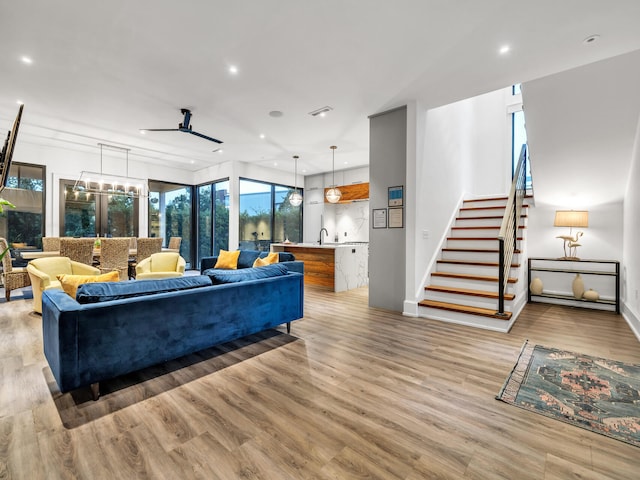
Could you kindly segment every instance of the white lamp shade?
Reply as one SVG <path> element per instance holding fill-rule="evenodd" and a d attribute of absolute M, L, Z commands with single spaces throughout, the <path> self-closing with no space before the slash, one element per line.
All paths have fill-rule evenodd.
<path fill-rule="evenodd" d="M 325 196 L 326 196 L 327 201 L 331 203 L 338 203 L 341 198 L 342 195 L 340 190 L 336 187 L 331 187 L 333 188 L 328 189 Z"/>
<path fill-rule="evenodd" d="M 294 191 L 289 197 L 289 201 L 292 206 L 296 207 L 301 205 L 303 201 L 303 197 L 302 196 L 298 191 Z"/>

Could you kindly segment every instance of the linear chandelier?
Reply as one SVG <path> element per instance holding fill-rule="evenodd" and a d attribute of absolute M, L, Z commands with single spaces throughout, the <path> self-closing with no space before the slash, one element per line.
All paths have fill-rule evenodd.
<path fill-rule="evenodd" d="M 73 187 L 73 191 L 76 198 L 85 195 L 87 199 L 92 195 L 109 195 L 124 196 L 134 198 L 148 198 L 149 194 L 147 180 L 129 176 L 129 153 L 130 149 L 101 143 L 97 143 L 100 148 L 100 172 L 81 171 L 80 175 Z M 126 168 L 125 176 L 103 173 L 103 149 L 105 148 L 125 152 Z"/>

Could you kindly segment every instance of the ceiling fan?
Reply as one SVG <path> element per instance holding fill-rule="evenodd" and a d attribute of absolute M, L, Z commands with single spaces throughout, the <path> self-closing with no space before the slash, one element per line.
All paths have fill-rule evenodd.
<path fill-rule="evenodd" d="M 181 112 L 184 116 L 183 122 L 179 124 L 178 128 L 170 129 L 141 129 L 141 131 L 178 131 L 192 134 L 205 139 L 220 144 L 224 143 L 222 141 L 217 139 L 192 130 L 192 126 L 190 125 L 191 111 L 185 108 L 181 108 Z"/>

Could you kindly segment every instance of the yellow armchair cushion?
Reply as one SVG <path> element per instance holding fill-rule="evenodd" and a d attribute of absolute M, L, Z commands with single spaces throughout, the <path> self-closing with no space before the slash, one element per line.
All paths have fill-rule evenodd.
<path fill-rule="evenodd" d="M 219 269 L 237 269 L 237 264 L 240 253 L 240 250 L 232 251 L 220 250 L 217 261 L 214 268 Z"/>
<path fill-rule="evenodd" d="M 105 282 L 116 282 L 120 280 L 118 270 L 99 275 L 83 275 L 63 274 L 57 275 L 57 277 L 63 290 L 70 296 L 75 299 L 76 297 L 77 288 L 82 284 L 86 283 Z"/>
<path fill-rule="evenodd" d="M 280 262 L 279 261 L 279 256 L 278 252 L 271 252 L 273 253 L 269 253 L 266 257 L 262 258 L 258 258 L 254 261 L 253 266 L 254 267 L 260 267 Z"/>

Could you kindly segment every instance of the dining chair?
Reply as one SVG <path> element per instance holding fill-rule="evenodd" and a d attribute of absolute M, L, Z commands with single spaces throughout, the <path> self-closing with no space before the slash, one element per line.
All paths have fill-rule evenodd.
<path fill-rule="evenodd" d="M 60 237 L 43 237 L 42 239 L 43 251 L 59 251 L 60 249 Z"/>
<path fill-rule="evenodd" d="M 89 265 L 93 265 L 93 252 L 95 240 L 94 238 L 60 238 L 60 245 L 59 249 L 61 257 L 67 257 L 74 261 L 75 261 Z"/>
<path fill-rule="evenodd" d="M 136 251 L 135 260 L 129 264 L 129 278 L 136 278 L 136 266 L 143 260 L 151 256 L 152 254 L 161 252 L 163 239 L 160 237 L 154 237 L 152 238 L 138 238 L 136 243 L 137 247 Z"/>
<path fill-rule="evenodd" d="M 99 268 L 102 273 L 117 270 L 119 273 L 121 281 L 128 279 L 129 246 L 130 242 L 129 237 L 122 237 L 118 238 L 104 238 L 101 240 L 100 257 L 100 263 Z"/>
<path fill-rule="evenodd" d="M 2 277 L 5 290 L 5 297 L 7 302 L 10 301 L 10 295 L 12 290 L 27 287 L 31 285 L 31 281 L 27 272 L 26 267 L 12 267 L 11 253 L 8 249 L 2 259 L 3 269 Z M 0 253 L 5 251 L 8 246 L 6 239 L 0 237 Z"/>
<path fill-rule="evenodd" d="M 170 237 L 169 243 L 168 246 L 169 249 L 174 249 L 179 251 L 181 244 L 182 237 Z"/>

